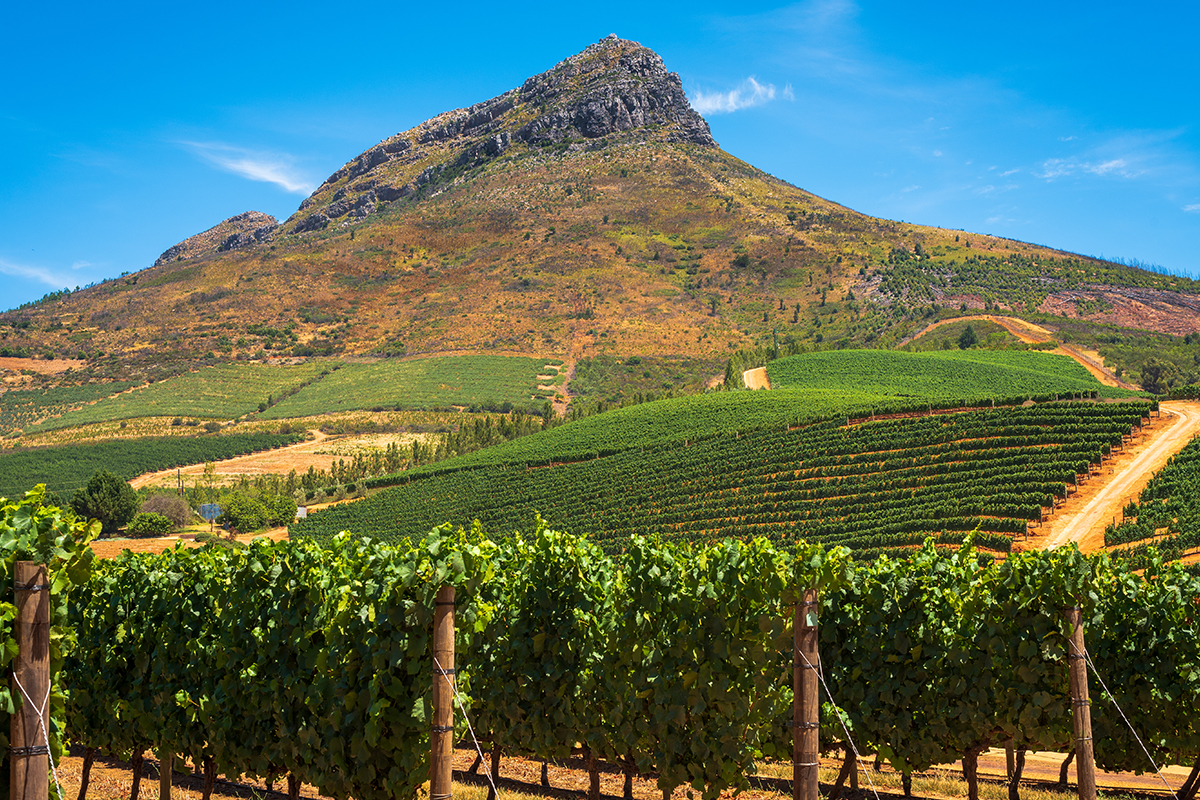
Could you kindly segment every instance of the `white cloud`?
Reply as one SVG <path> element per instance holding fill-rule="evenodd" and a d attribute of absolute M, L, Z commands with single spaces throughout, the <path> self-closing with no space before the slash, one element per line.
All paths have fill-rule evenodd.
<path fill-rule="evenodd" d="M 1066 159 L 1052 158 L 1043 162 L 1041 173 L 1034 173 L 1043 179 L 1052 180 L 1056 178 L 1069 176 L 1079 172 L 1102 176 L 1115 176 L 1125 178 L 1134 178 L 1144 174 L 1145 170 L 1132 166 L 1126 158 L 1115 158 L 1097 162 L 1071 158 Z"/>
<path fill-rule="evenodd" d="M 691 104 L 696 111 L 702 114 L 715 113 L 729 113 L 762 105 L 774 99 L 776 95 L 776 88 L 772 83 L 763 84 L 757 81 L 755 76 L 750 76 L 738 87 L 728 92 L 696 92 Z M 785 97 L 792 94 L 790 84 L 785 90 Z"/>
<path fill-rule="evenodd" d="M 37 281 L 55 289 L 66 288 L 78 281 L 67 275 L 61 275 L 46 268 L 17 264 L 0 258 L 0 274 Z"/>
<path fill-rule="evenodd" d="M 920 188 L 920 185 L 911 185 L 902 189 L 901 192 L 908 193 L 916 190 Z"/>
<path fill-rule="evenodd" d="M 79 260 L 72 263 L 71 268 L 72 270 L 76 270 L 83 269 L 88 267 L 95 266 L 93 263 L 85 260 Z"/>
<path fill-rule="evenodd" d="M 940 150 L 934 150 L 932 154 L 936 157 L 941 157 L 944 153 Z"/>
<path fill-rule="evenodd" d="M 1002 177 L 1014 174 L 1020 171 L 1019 168 L 1014 168 L 1009 170 L 1002 173 L 1001 174 Z"/>
<path fill-rule="evenodd" d="M 180 141 L 180 145 L 184 146 L 203 159 L 219 168 L 251 180 L 272 183 L 292 193 L 308 195 L 315 189 L 315 184 L 296 169 L 294 156 L 250 150 L 218 142 L 200 142 Z"/>
<path fill-rule="evenodd" d="M 790 101 L 794 101 L 795 97 L 793 89 L 791 83 L 786 83 L 782 95 L 784 98 Z"/>
<path fill-rule="evenodd" d="M 1200 202 L 1195 204 L 1191 204 L 1183 207 L 1184 212 L 1200 213 Z"/>

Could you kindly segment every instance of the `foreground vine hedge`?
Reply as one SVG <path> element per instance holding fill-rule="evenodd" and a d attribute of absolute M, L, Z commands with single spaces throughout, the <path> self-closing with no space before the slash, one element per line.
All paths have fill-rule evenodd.
<path fill-rule="evenodd" d="M 18 613 L 13 587 L 16 561 L 31 561 L 46 565 L 51 588 L 49 656 L 51 690 L 47 731 L 51 756 L 57 760 L 63 752 L 66 693 L 63 669 L 64 651 L 71 651 L 74 635 L 74 621 L 68 624 L 68 603 L 72 592 L 88 582 L 95 555 L 88 545 L 100 532 L 99 522 L 80 519 L 69 509 L 62 509 L 45 504 L 45 487 L 38 486 L 15 501 L 0 497 L 0 669 L 8 673 L 17 654 L 15 625 Z M 8 797 L 9 765 L 8 755 L 11 716 L 24 701 L 9 681 L 2 681 L 0 688 L 0 795 Z"/>
<path fill-rule="evenodd" d="M 821 657 L 834 702 L 823 721 L 823 743 L 839 746 L 842 714 L 860 749 L 878 754 L 904 774 L 973 755 L 1012 738 L 1017 748 L 1044 749 L 1071 744 L 1063 607 L 1079 603 L 1084 610 L 1088 648 L 1101 674 L 1159 762 L 1192 764 L 1200 749 L 1200 577 L 1153 560 L 1143 577 L 1104 555 L 1086 557 L 1073 548 L 1016 554 L 995 563 L 967 544 L 947 553 L 928 543 L 905 560 L 853 561 L 847 549 L 733 540 L 700 545 L 635 538 L 623 554 L 607 556 L 591 541 L 539 527 L 532 535 L 491 542 L 479 531 L 439 529 L 413 544 L 388 545 L 341 535 L 324 548 L 310 542 L 256 542 L 242 552 L 215 547 L 131 555 L 101 566 L 70 607 L 79 642 L 67 663 L 67 727 L 74 742 L 127 754 L 162 746 L 228 773 L 270 778 L 286 772 L 334 797 L 379 800 L 414 796 L 427 774 L 433 596 L 443 582 L 458 587 L 458 677 L 478 733 L 507 752 L 559 759 L 576 746 L 643 772 L 657 771 L 664 791 L 687 783 L 710 799 L 727 787 L 745 786 L 758 761 L 791 753 L 791 602 L 806 587 L 822 589 Z M 1097 760 L 1103 769 L 1150 770 L 1094 678 L 1092 688 Z"/>

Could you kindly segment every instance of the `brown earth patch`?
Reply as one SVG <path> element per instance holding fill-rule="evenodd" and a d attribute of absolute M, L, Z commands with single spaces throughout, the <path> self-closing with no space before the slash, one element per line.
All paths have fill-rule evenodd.
<path fill-rule="evenodd" d="M 770 381 L 765 367 L 760 367 L 743 371 L 743 380 L 747 389 L 757 390 L 758 389 L 771 389 Z"/>
<path fill-rule="evenodd" d="M 0 361 L 0 370 L 9 370 L 17 373 L 23 370 L 29 370 L 41 374 L 57 374 L 71 370 L 81 369 L 86 365 L 86 361 L 74 359 L 63 359 L 45 360 L 39 359 L 3 357 Z"/>

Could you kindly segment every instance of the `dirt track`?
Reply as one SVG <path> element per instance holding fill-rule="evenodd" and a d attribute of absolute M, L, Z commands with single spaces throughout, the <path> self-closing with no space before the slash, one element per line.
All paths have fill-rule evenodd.
<path fill-rule="evenodd" d="M 1047 548 L 1077 541 L 1084 553 L 1104 549 L 1103 533 L 1106 525 L 1122 516 L 1122 509 L 1129 500 L 1134 498 L 1167 461 L 1200 433 L 1200 401 L 1171 401 L 1160 404 L 1164 420 L 1171 416 L 1176 418 L 1149 436 L 1130 460 L 1120 464 L 1114 474 L 1103 479 L 1092 478 L 1097 487 L 1080 507 L 1066 509 L 1047 524 L 1048 529 L 1040 545 Z"/>
<path fill-rule="evenodd" d="M 743 380 L 747 388 L 755 390 L 760 389 L 770 389 L 770 381 L 765 367 L 761 367 L 743 371 Z"/>

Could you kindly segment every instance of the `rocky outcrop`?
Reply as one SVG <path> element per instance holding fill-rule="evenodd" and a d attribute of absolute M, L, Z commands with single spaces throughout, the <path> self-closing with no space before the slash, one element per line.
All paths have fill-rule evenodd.
<path fill-rule="evenodd" d="M 716 148 L 706 121 L 690 106 L 678 75 L 667 71 L 661 58 L 649 48 L 611 35 L 516 88 L 483 103 L 439 115 L 368 150 L 332 174 L 318 190 L 301 204 L 299 211 L 287 224 L 293 234 L 322 229 L 335 219 L 358 219 L 375 211 L 379 204 L 409 197 L 454 168 L 478 165 L 501 155 L 514 146 L 545 147 L 569 142 L 584 143 L 614 135 L 635 135 L 639 130 L 665 141 Z M 403 168 L 429 159 L 438 156 L 438 162 L 415 175 Z"/>
<path fill-rule="evenodd" d="M 277 220 L 270 215 L 254 211 L 250 211 L 230 218 L 203 232 L 190 237 L 164 251 L 154 263 L 155 266 L 220 251 L 233 249 L 267 241 L 279 227 Z"/>

